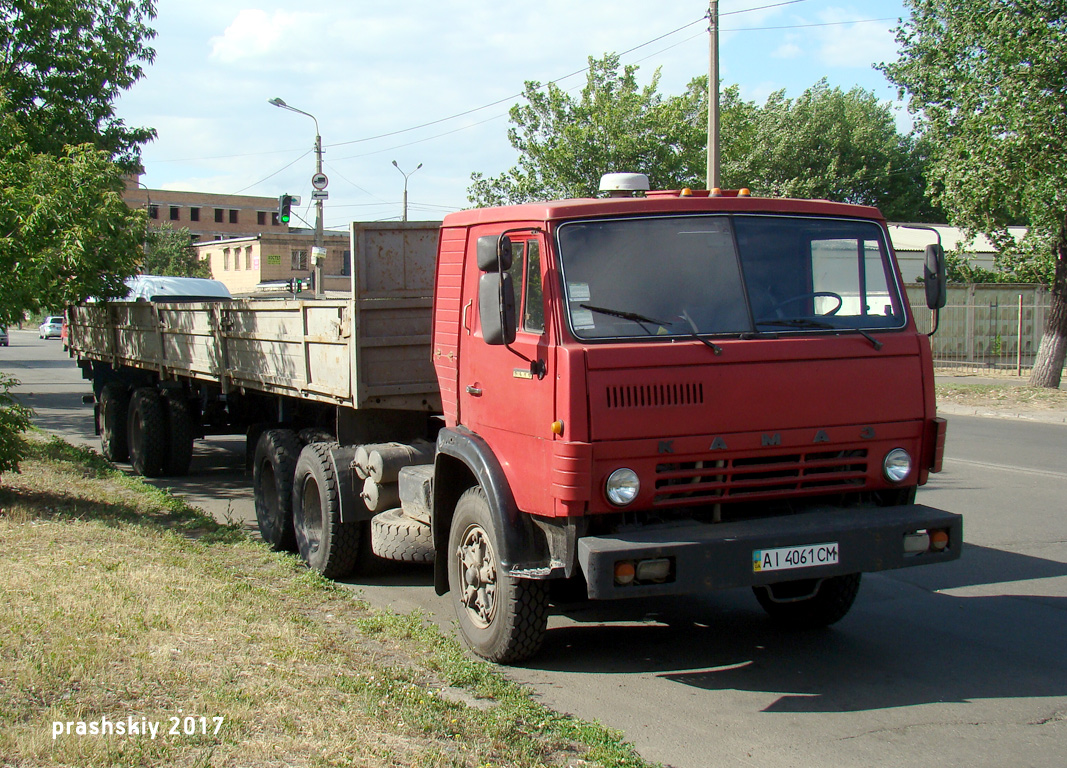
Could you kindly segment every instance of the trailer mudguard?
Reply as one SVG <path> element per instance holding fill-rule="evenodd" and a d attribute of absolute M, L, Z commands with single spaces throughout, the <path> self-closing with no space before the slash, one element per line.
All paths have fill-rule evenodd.
<path fill-rule="evenodd" d="M 439 556 L 435 558 L 435 589 L 439 595 L 448 591 L 447 572 L 447 549 L 453 511 L 460 495 L 475 483 L 481 486 L 487 498 L 490 510 L 496 519 L 501 536 L 498 555 L 500 568 L 513 576 L 523 578 L 548 578 L 563 575 L 562 568 L 554 568 L 544 535 L 517 506 L 506 476 L 492 450 L 483 438 L 460 425 L 454 429 L 444 428 L 438 434 L 431 524 L 435 549 Z"/>

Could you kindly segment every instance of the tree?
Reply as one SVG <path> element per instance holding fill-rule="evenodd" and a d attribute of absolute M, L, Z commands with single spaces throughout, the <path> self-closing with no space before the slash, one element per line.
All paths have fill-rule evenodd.
<path fill-rule="evenodd" d="M 553 84 L 526 83 L 525 104 L 512 107 L 509 141 L 520 154 L 518 165 L 493 180 L 475 172 L 468 196 L 476 206 L 595 195 L 601 173 L 628 170 L 646 172 L 653 188 L 705 187 L 707 135 L 707 77 L 694 78 L 681 96 L 660 96 L 658 71 L 644 89 L 637 86 L 635 65 L 620 69 L 618 56 L 610 55 L 591 61 L 586 85 L 576 100 Z M 822 81 L 793 101 L 778 91 L 761 107 L 742 98 L 737 85 L 726 87 L 720 97 L 721 176 L 724 187 L 749 187 L 755 194 L 824 198 L 878 206 L 892 220 L 939 221 L 943 216 L 925 197 L 923 169 L 927 150 L 926 143 L 898 134 L 891 110 L 871 93 L 858 88 L 845 92 Z"/>
<path fill-rule="evenodd" d="M 510 111 L 509 141 L 520 154 L 517 166 L 491 180 L 474 172 L 468 194 L 472 203 L 481 206 L 524 202 L 535 199 L 584 197 L 596 195 L 601 175 L 606 172 L 640 170 L 648 174 L 654 187 L 667 188 L 694 177 L 695 169 L 703 167 L 702 145 L 707 132 L 691 119 L 696 108 L 691 95 L 664 99 L 658 92 L 659 76 L 658 69 L 647 86 L 640 87 L 636 78 L 638 67 L 629 64 L 620 71 L 619 56 L 610 54 L 599 60 L 589 59 L 588 79 L 577 100 L 554 84 L 526 83 L 524 93 L 525 104 L 515 105 Z"/>
<path fill-rule="evenodd" d="M 155 136 L 154 129 L 130 128 L 114 116 L 114 99 L 143 76 L 142 63 L 154 60 L 154 50 L 144 44 L 156 35 L 146 24 L 156 16 L 153 0 L 0 0 L 0 92 L 9 100 L 5 110 L 14 115 L 24 133 L 26 143 L 35 151 L 55 155 L 63 155 L 64 147 L 91 143 L 132 173 L 139 167 L 139 146 Z"/>
<path fill-rule="evenodd" d="M 159 229 L 149 229 L 146 235 L 145 253 L 141 266 L 141 272 L 145 274 L 163 275 L 183 277 L 211 277 L 209 262 L 199 260 L 196 250 L 193 246 L 191 234 L 187 228 L 175 229 L 168 223 L 164 223 Z"/>
<path fill-rule="evenodd" d="M 0 98 L 0 274 L 4 274 L 4 290 L 0 297 L 0 322 L 12 322 L 25 313 L 65 306 L 92 296 L 104 298 L 125 294 L 124 279 L 137 272 L 145 223 L 145 212 L 131 210 L 122 199 L 123 171 L 110 160 L 106 152 L 87 145 L 69 147 L 59 156 L 32 152 L 13 117 L 4 113 L 4 102 Z"/>
<path fill-rule="evenodd" d="M 1019 254 L 1009 258 L 1009 268 L 1046 276 L 1053 298 L 1030 382 L 1034 386 L 1059 387 L 1067 349 L 1067 157 L 1062 138 L 1067 132 L 1067 4 L 1062 0 L 997 0 L 980 4 L 964 0 L 907 0 L 912 14 L 896 32 L 901 48 L 898 60 L 881 68 L 909 99 L 909 107 L 917 116 L 917 128 L 935 149 L 928 170 L 937 202 L 948 212 L 951 223 L 986 234 L 1005 252 L 1015 246 L 1006 227 L 1022 219 L 1030 228 Z"/>
<path fill-rule="evenodd" d="M 878 207 L 890 221 L 941 221 L 940 212 L 926 200 L 923 174 L 927 144 L 898 133 L 891 109 L 870 92 L 857 87 L 845 92 L 822 80 L 795 99 L 786 98 L 784 91 L 773 92 L 764 105 L 743 114 L 735 109 L 734 118 L 743 117 L 746 140 L 742 152 L 732 152 L 723 146 L 723 180 L 729 186 L 745 186 L 760 195 L 826 199 Z"/>

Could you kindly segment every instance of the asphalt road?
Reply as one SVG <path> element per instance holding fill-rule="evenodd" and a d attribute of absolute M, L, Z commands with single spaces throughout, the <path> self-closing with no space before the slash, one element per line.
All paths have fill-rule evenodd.
<path fill-rule="evenodd" d="M 1067 426 L 1012 420 L 951 416 L 945 470 L 920 492 L 921 502 L 965 514 L 966 547 L 960 562 L 867 576 L 854 609 L 830 630 L 796 633 L 776 632 L 747 590 L 701 597 L 561 607 L 552 616 L 545 650 L 528 666 L 508 671 L 513 678 L 529 684 L 546 705 L 621 729 L 646 758 L 681 768 L 720 766 L 1035 766 L 1063 768 L 1067 756 Z M 89 389 L 57 341 L 39 341 L 35 332 L 15 331 L 9 348 L 0 349 L 0 370 L 21 378 L 20 396 L 38 411 L 38 424 L 75 442 L 96 446 L 90 407 L 80 402 Z M 161 481 L 219 517 L 255 523 L 241 439 L 198 441 L 190 479 Z M 434 596 L 427 571 L 403 571 L 372 584 L 351 585 L 373 603 L 401 610 L 419 608 L 447 627 L 453 614 L 447 599 Z"/>

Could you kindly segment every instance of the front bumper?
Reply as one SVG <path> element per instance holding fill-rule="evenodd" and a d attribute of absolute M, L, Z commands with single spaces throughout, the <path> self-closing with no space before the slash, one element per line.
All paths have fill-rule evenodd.
<path fill-rule="evenodd" d="M 880 571 L 957 560 L 962 550 L 962 516 L 922 505 L 902 505 L 889 507 L 821 508 L 800 514 L 725 523 L 705 524 L 691 521 L 640 528 L 604 536 L 588 536 L 578 540 L 578 559 L 588 584 L 588 597 L 596 599 L 613 599 L 644 596 L 699 593 L 737 587 L 762 585 L 801 579 L 816 579 L 851 573 Z M 837 564 L 761 572 L 753 570 L 754 551 L 829 543 L 837 543 L 839 555 Z M 668 558 L 672 560 L 671 575 L 666 582 L 615 585 L 614 564 L 621 560 L 638 560 Z M 949 544 L 943 551 L 906 554 L 904 546 L 905 535 L 924 529 L 948 530 Z"/>

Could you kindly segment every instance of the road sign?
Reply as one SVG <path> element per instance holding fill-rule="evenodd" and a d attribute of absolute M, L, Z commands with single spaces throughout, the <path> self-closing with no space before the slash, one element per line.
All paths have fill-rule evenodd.
<path fill-rule="evenodd" d="M 316 173 L 312 178 L 312 185 L 317 190 L 324 190 L 328 184 L 328 177 L 322 173 Z"/>
<path fill-rule="evenodd" d="M 324 190 L 314 190 L 311 195 L 312 200 L 324 200 L 328 199 L 328 192 Z"/>

